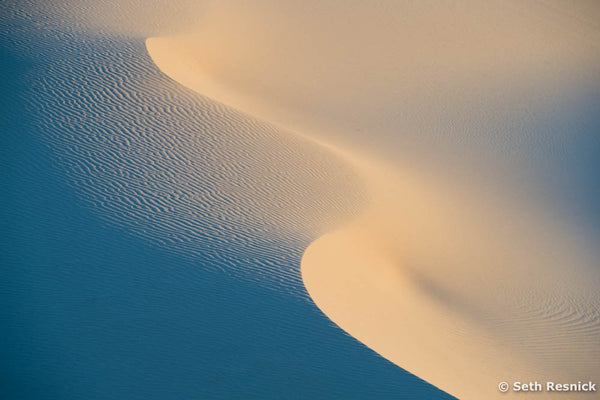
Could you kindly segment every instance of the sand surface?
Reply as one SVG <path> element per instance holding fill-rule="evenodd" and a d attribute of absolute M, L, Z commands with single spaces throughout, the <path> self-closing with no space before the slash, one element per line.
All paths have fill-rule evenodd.
<path fill-rule="evenodd" d="M 254 8 L 231 4 L 209 8 L 200 27 L 182 35 L 147 39 L 147 49 L 160 69 L 179 82 L 203 94 L 308 137 L 351 164 L 366 186 L 370 201 L 357 218 L 310 244 L 302 260 L 302 279 L 315 303 L 339 326 L 384 357 L 460 399 L 488 399 L 505 396 L 496 389 L 500 381 L 542 381 L 573 382 L 597 379 L 600 363 L 600 307 L 598 259 L 589 234 L 577 229 L 537 192 L 534 182 L 545 178 L 537 172 L 533 154 L 549 163 L 561 163 L 555 149 L 565 148 L 572 139 L 568 132 L 545 129 L 542 121 L 598 78 L 600 35 L 594 17 L 599 9 L 588 3 L 541 2 L 533 4 L 464 2 L 459 4 L 379 2 L 377 7 L 326 5 L 262 4 Z"/>
<path fill-rule="evenodd" d="M 105 54 L 82 44 L 67 58 L 51 63 L 39 85 L 40 113 L 49 117 L 42 129 L 54 134 L 53 146 L 85 200 L 106 213 L 111 222 L 184 258 L 200 254 L 225 273 L 296 295 L 302 282 L 319 308 L 341 328 L 385 358 L 461 400 L 506 397 L 496 389 L 500 381 L 597 381 L 600 368 L 600 275 L 597 232 L 586 225 L 597 208 L 587 190 L 597 168 L 598 135 L 588 122 L 598 111 L 587 105 L 600 94 L 600 8 L 595 1 L 475 1 L 449 2 L 427 1 L 327 2 L 315 1 L 153 1 L 146 5 L 70 0 L 60 6 L 40 4 L 28 11 L 39 16 L 54 15 L 54 24 L 106 40 Z M 122 37 L 144 39 L 151 59 L 174 83 L 136 58 L 144 46 L 121 46 Z M 316 237 L 302 258 L 301 279 L 288 257 L 299 244 Z M 63 80 L 74 69 L 99 68 Z M 62 101 L 45 104 L 44 96 Z M 581 398 L 598 398 L 598 394 L 582 394 Z M 73 88 L 87 88 L 88 97 Z"/>

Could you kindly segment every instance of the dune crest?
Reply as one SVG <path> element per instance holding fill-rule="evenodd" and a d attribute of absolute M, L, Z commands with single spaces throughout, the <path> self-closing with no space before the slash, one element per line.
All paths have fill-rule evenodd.
<path fill-rule="evenodd" d="M 290 11 L 285 7 L 264 11 L 264 19 L 242 6 L 237 14 L 227 7 L 207 15 L 204 26 L 192 34 L 148 39 L 145 45 L 157 66 L 176 81 L 202 94 L 301 134 L 341 157 L 357 171 L 367 187 L 370 201 L 358 218 L 314 241 L 305 251 L 301 269 L 303 282 L 315 303 L 337 325 L 387 359 L 445 391 L 462 399 L 491 399 L 506 396 L 497 389 L 500 381 L 572 382 L 594 380 L 600 364 L 600 303 L 597 255 L 584 241 L 589 240 L 558 215 L 540 197 L 523 201 L 503 179 L 505 171 L 496 171 L 492 190 L 476 180 L 460 179 L 444 161 L 459 153 L 464 169 L 491 168 L 495 158 L 521 161 L 533 155 L 552 161 L 571 139 L 562 132 L 549 131 L 533 114 L 551 115 L 565 87 L 575 94 L 582 82 L 596 77 L 598 28 L 581 12 L 567 13 L 556 1 L 523 7 L 516 3 L 491 3 L 491 11 L 479 3 L 433 10 L 433 6 L 384 3 L 391 10 L 377 9 L 360 20 L 368 28 L 358 33 L 337 21 L 328 26 L 325 12 L 314 17 L 321 41 L 313 49 L 300 32 L 290 39 L 279 17 Z M 310 13 L 304 9 L 290 18 L 291 32 L 303 22 Z M 354 22 L 367 10 L 344 11 L 339 19 Z M 391 143 L 393 163 L 383 156 L 387 141 Z M 537 142 L 549 142 L 547 153 L 537 154 Z M 356 49 L 336 42 L 341 36 L 347 43 L 358 43 Z M 387 15 L 409 15 L 405 20 L 387 19 Z M 364 145 L 372 140 L 379 153 Z M 229 16 L 231 30 L 221 28 Z M 255 40 L 264 40 L 264 50 L 257 46 Z M 543 393 L 535 396 L 544 399 L 553 394 Z M 416 46 L 423 39 L 429 46 Z M 263 21 L 280 21 L 272 26 Z"/>
<path fill-rule="evenodd" d="M 564 381 L 593 379 L 593 373 L 599 366 L 600 303 L 596 291 L 597 278 L 584 256 L 586 251 L 571 238 L 561 233 L 563 228 L 530 213 L 530 209 L 513 209 L 499 200 L 478 196 L 476 191 L 405 168 L 401 174 L 397 168 L 377 165 L 377 161 L 329 146 L 329 150 L 338 153 L 358 171 L 368 186 L 371 203 L 359 218 L 313 242 L 306 251 L 302 261 L 302 277 L 309 294 L 324 313 L 346 331 L 389 360 L 451 394 L 464 399 L 494 398 L 504 395 L 496 389 L 499 381 L 555 380 Z M 177 76 L 187 86 L 197 89 L 199 82 L 207 87 L 218 88 L 199 74 L 179 70 Z M 167 72 L 172 66 L 160 60 L 178 62 L 149 40 L 149 50 L 157 65 Z M 225 92 L 225 99 L 236 96 Z"/>
<path fill-rule="evenodd" d="M 556 228 L 549 232 L 543 221 L 508 206 L 500 207 L 471 192 L 465 192 L 425 178 L 417 173 L 397 174 L 393 180 L 385 170 L 368 167 L 363 170 L 372 186 L 372 202 L 363 215 L 343 228 L 319 238 L 308 247 L 302 261 L 302 278 L 311 296 L 324 313 L 345 330 L 384 357 L 460 399 L 500 398 L 505 395 L 496 389 L 499 382 L 559 381 L 568 382 L 594 378 L 599 366 L 598 339 L 600 332 L 599 300 L 596 291 L 597 275 L 590 270 L 590 261 L 581 256 L 587 251 Z"/>

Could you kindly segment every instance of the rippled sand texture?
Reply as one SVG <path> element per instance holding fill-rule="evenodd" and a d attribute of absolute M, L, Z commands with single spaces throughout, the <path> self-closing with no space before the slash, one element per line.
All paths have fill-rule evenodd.
<path fill-rule="evenodd" d="M 554 194 L 567 187 L 546 168 L 551 164 L 567 170 L 575 142 L 595 141 L 589 131 L 551 127 L 553 114 L 562 113 L 566 104 L 598 88 L 600 66 L 598 8 L 590 3 L 463 2 L 459 4 L 432 2 L 379 2 L 374 6 L 305 3 L 301 6 L 263 2 L 261 6 L 226 5 L 209 8 L 197 29 L 186 35 L 149 39 L 147 45 L 152 58 L 166 74 L 201 93 L 306 134 L 324 138 L 358 173 L 365 183 L 370 202 L 359 217 L 312 243 L 301 262 L 304 282 L 315 303 L 338 325 L 386 358 L 453 395 L 469 400 L 504 396 L 496 389 L 499 381 L 551 380 L 564 382 L 594 380 L 600 368 L 600 272 L 593 233 L 578 228 L 565 216 L 569 206 L 539 195 L 546 184 Z"/>
<path fill-rule="evenodd" d="M 34 83 L 36 95 L 32 107 L 44 107 L 37 112 L 44 116 L 42 127 L 84 198 L 113 223 L 127 226 L 131 231 L 184 256 L 194 258 L 199 253 L 212 255 L 217 266 L 247 259 L 248 268 L 255 268 L 255 259 L 267 259 L 258 270 L 229 270 L 225 272 L 255 281 L 260 284 L 297 288 L 301 285 L 296 269 L 282 270 L 292 248 L 331 228 L 341 215 L 348 214 L 360 196 L 360 183 L 329 153 L 307 140 L 179 87 L 152 68 L 149 59 L 140 61 L 140 48 L 117 41 L 107 44 L 103 55 L 88 54 L 79 46 L 77 60 L 57 61 L 40 81 Z M 69 74 L 66 69 L 79 67 L 95 71 L 100 70 L 102 74 Z M 43 101 L 47 97 L 61 99 L 61 103 Z M 97 81 L 89 79 L 94 76 L 102 77 Z"/>
<path fill-rule="evenodd" d="M 600 145 L 597 132 L 581 121 L 593 117 L 586 104 L 600 93 L 600 11 L 594 1 L 481 2 L 397 1 L 195 1 L 105 2 L 69 0 L 58 5 L 29 1 L 13 8 L 46 28 L 46 37 L 32 46 L 56 45 L 61 51 L 27 76 L 30 92 L 23 96 L 40 132 L 83 200 L 105 221 L 184 259 L 203 260 L 203 266 L 294 296 L 304 296 L 303 284 L 318 307 L 340 327 L 390 361 L 462 400 L 501 397 L 496 385 L 502 380 L 596 380 L 600 365 L 600 274 L 597 233 L 578 224 L 599 210 L 585 195 Z M 301 275 L 295 257 L 311 240 L 303 258 Z M 59 26 L 54 38 L 47 26 Z"/>
<path fill-rule="evenodd" d="M 93 16 L 93 8 L 71 7 L 56 11 L 49 2 L 24 10 L 24 1 L 0 2 L 0 68 L 3 76 L 0 103 L 3 184 L 0 224 L 3 239 L 0 243 L 0 324 L 3 329 L 0 399 L 142 399 L 199 398 L 227 400 L 309 398 L 313 399 L 420 398 L 446 399 L 452 397 L 380 357 L 332 324 L 314 305 L 300 281 L 300 259 L 305 247 L 314 239 L 355 214 L 365 194 L 353 170 L 314 142 L 190 91 L 161 73 L 147 54 L 142 34 L 71 24 L 73 15 L 83 10 Z M 101 2 L 89 3 L 126 14 L 122 8 Z"/>

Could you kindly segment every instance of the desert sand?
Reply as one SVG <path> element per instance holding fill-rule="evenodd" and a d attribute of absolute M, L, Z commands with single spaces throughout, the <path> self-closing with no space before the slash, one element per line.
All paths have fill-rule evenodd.
<path fill-rule="evenodd" d="M 358 217 L 310 244 L 302 260 L 302 279 L 315 304 L 336 324 L 387 359 L 460 399 L 502 398 L 497 386 L 500 381 L 578 382 L 596 379 L 600 364 L 600 326 L 597 259 L 589 239 L 532 190 L 525 195 L 515 176 L 528 174 L 529 143 L 542 140 L 561 142 L 565 138 L 542 130 L 523 110 L 545 113 L 560 104 L 561 93 L 577 93 L 583 82 L 597 78 L 599 33 L 591 16 L 598 9 L 588 4 L 494 2 L 484 5 L 473 1 L 459 4 L 384 2 L 374 8 L 321 5 L 313 9 L 290 5 L 273 6 L 266 2 L 259 7 L 216 6 L 206 13 L 202 27 L 181 35 L 148 39 L 147 48 L 155 63 L 170 77 L 202 94 L 289 129 L 320 144 L 349 163 L 365 183 L 370 201 Z M 515 162 L 515 168 L 496 167 Z"/>
<path fill-rule="evenodd" d="M 179 82 L 207 96 L 294 131 L 319 143 L 346 160 L 365 182 L 370 201 L 359 217 L 310 244 L 302 260 L 302 279 L 313 300 L 333 322 L 384 357 L 460 399 L 488 399 L 506 396 L 497 389 L 500 381 L 578 382 L 596 379 L 600 364 L 600 326 L 597 258 L 584 233 L 577 230 L 533 190 L 528 193 L 513 177 L 528 174 L 529 144 L 538 140 L 562 142 L 565 138 L 540 129 L 539 123 L 523 114 L 551 111 L 567 93 L 576 93 L 586 81 L 597 78 L 599 33 L 590 16 L 598 9 L 589 4 L 468 2 L 459 4 L 380 2 L 381 8 L 318 6 L 314 9 L 284 5 L 272 7 L 266 2 L 260 7 L 216 6 L 206 14 L 202 27 L 182 35 L 147 39 L 148 51 L 161 70 Z M 516 162 L 512 168 L 495 166 Z"/>
<path fill-rule="evenodd" d="M 373 355 L 327 323 L 315 305 L 340 328 L 384 358 L 461 400 L 507 397 L 497 389 L 500 382 L 600 382 L 600 270 L 598 194 L 600 67 L 600 8 L 594 0 L 480 1 L 238 1 L 150 0 L 146 2 L 75 0 L 53 3 L 32 0 L 2 8 L 11 24 L 7 48 L 15 46 L 7 71 L 20 77 L 7 87 L 28 87 L 22 99 L 25 123 L 18 112 L 9 119 L 20 165 L 33 165 L 24 176 L 35 176 L 37 166 L 23 149 L 20 127 L 35 128 L 29 139 L 51 155 L 83 214 L 97 214 L 99 229 L 74 222 L 61 228 L 76 236 L 83 229 L 81 249 L 93 249 L 87 268 L 73 269 L 88 252 L 62 258 L 62 247 L 51 250 L 41 229 L 40 252 L 29 251 L 33 236 L 18 234 L 15 271 L 38 266 L 28 256 L 48 257 L 62 274 L 57 285 L 51 268 L 44 268 L 50 279 L 38 279 L 38 269 L 15 292 L 18 305 L 40 302 L 17 318 L 19 336 L 23 326 L 32 326 L 43 342 L 58 343 L 55 353 L 20 352 L 20 364 L 68 366 L 39 377 L 54 390 L 54 381 L 84 380 L 102 394 L 101 376 L 123 377 L 131 393 L 141 396 L 135 382 L 161 381 L 169 397 L 184 374 L 182 393 L 215 393 L 224 398 L 239 396 L 262 398 L 273 386 L 288 394 L 336 365 L 312 361 L 318 349 L 362 349 L 355 358 L 399 374 L 370 381 L 372 385 L 416 383 L 415 394 L 447 396 Z M 112 269 L 102 263 L 111 247 L 96 246 L 95 232 L 105 232 L 105 224 L 145 248 L 173 256 L 161 269 L 144 252 L 133 269 L 124 244 Z M 98 326 L 74 352 L 87 361 L 89 350 L 104 342 L 122 369 L 107 369 L 103 350 L 89 372 L 75 361 L 62 337 L 77 338 L 90 310 Z M 27 230 L 45 223 L 50 207 L 27 180 L 14 187 L 29 206 L 22 209 Z M 133 304 L 129 348 L 103 341 L 109 332 L 121 340 L 122 304 Z M 295 388 L 287 387 L 287 368 L 272 376 L 263 372 L 289 362 L 292 353 L 303 362 L 294 370 Z M 169 300 L 176 298 L 184 311 L 171 331 L 161 317 L 174 311 Z M 232 281 L 263 290 L 251 303 Z M 350 379 L 343 371 L 332 376 L 331 394 Z M 300 330 L 306 343 L 318 342 L 310 355 L 298 344 Z M 70 208 L 56 185 L 55 204 Z M 252 345 L 245 346 L 245 328 L 253 328 Z M 133 380 L 139 361 L 150 369 Z M 305 305 L 298 315 L 283 306 Z M 121 284 L 122 274 L 130 274 L 133 284 Z M 138 341 L 140 331 L 150 333 L 150 341 Z M 70 278 L 78 273 L 92 289 Z M 305 393 L 321 393 L 317 381 Z M 30 348 L 17 340 L 10 350 Z M 62 326 L 62 314 L 70 316 L 71 325 Z M 269 350 L 270 360 L 259 365 L 265 350 Z M 556 397 L 548 392 L 531 395 L 537 398 Z M 296 371 L 315 364 L 309 375 Z M 312 337 L 322 322 L 329 328 Z M 212 273 L 228 280 L 204 279 Z M 248 349 L 243 364 L 236 355 Z M 350 366 L 355 377 L 365 371 Z M 126 358 L 134 346 L 138 356 Z M 72 245 L 64 238 L 65 254 Z"/>

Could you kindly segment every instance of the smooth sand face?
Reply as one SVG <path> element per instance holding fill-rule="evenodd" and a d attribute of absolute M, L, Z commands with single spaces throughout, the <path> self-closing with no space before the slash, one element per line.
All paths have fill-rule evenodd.
<path fill-rule="evenodd" d="M 461 399 L 487 399 L 503 396 L 496 387 L 500 381 L 593 381 L 600 367 L 600 307 L 598 257 L 585 243 L 589 240 L 558 215 L 544 199 L 517 195 L 521 189 L 508 183 L 533 154 L 539 157 L 537 143 L 548 143 L 548 154 L 564 150 L 570 134 L 541 129 L 535 114 L 550 115 L 565 93 L 574 93 L 590 82 L 597 82 L 600 61 L 598 25 L 594 17 L 599 9 L 587 3 L 544 2 L 524 5 L 518 2 L 442 4 L 438 2 L 378 2 L 375 7 L 357 4 L 273 3 L 266 1 L 252 7 L 231 3 L 208 8 L 199 27 L 187 35 L 148 39 L 147 48 L 154 61 L 167 75 L 200 93 L 323 142 L 356 169 L 367 186 L 371 202 L 360 217 L 315 241 L 306 251 L 302 263 L 302 278 L 314 302 L 339 326 L 389 360 Z M 476 176 L 485 169 L 495 180 L 467 180 L 454 174 L 446 155 L 457 154 L 462 168 Z M 516 168 L 494 170 L 496 161 L 511 163 L 516 153 Z"/>
<path fill-rule="evenodd" d="M 392 152 L 391 158 L 406 157 L 399 150 L 419 151 L 418 159 L 433 151 L 451 153 L 459 146 L 461 151 L 506 148 L 504 154 L 526 152 L 540 140 L 535 118 L 579 86 L 586 86 L 597 77 L 599 54 L 595 16 L 600 13 L 577 7 L 559 8 L 559 3 L 524 5 L 520 2 L 470 1 L 459 3 L 379 1 L 375 4 L 360 2 L 277 2 L 262 0 L 251 4 L 232 1 L 215 3 L 206 7 L 199 22 L 184 34 L 150 39 L 147 44 L 151 53 L 168 75 L 205 95 L 265 119 L 306 134 L 334 139 L 342 146 L 368 147 L 375 152 Z M 520 123 L 508 130 L 510 120 Z M 526 103 L 529 114 L 522 112 Z"/>
<path fill-rule="evenodd" d="M 310 295 L 323 311 L 342 328 L 389 360 L 461 399 L 502 398 L 497 386 L 500 381 L 575 381 L 594 378 L 599 367 L 597 274 L 589 270 L 594 264 L 582 256 L 587 252 L 556 226 L 544 225 L 544 219 L 464 190 L 468 188 L 433 181 L 408 169 L 392 178 L 388 172 L 367 166 L 363 171 L 371 175 L 373 202 L 361 217 L 339 230 L 322 237 L 308 247 L 302 261 L 302 276 Z"/>

